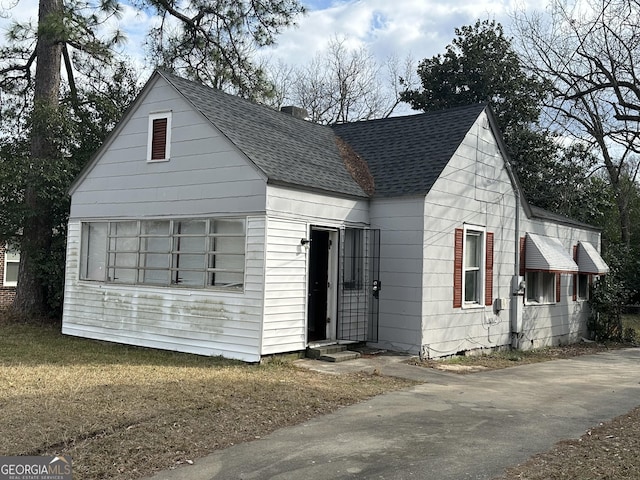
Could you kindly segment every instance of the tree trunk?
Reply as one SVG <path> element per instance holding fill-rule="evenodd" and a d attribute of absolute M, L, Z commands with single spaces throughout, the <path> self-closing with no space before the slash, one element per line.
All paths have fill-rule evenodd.
<path fill-rule="evenodd" d="M 61 0 L 39 0 L 38 37 L 36 48 L 37 62 L 35 76 L 33 113 L 30 150 L 30 175 L 26 183 L 24 201 L 26 216 L 21 239 L 21 252 L 17 291 L 13 306 L 19 312 L 26 315 L 41 315 L 47 313 L 47 291 L 46 284 L 43 280 L 43 262 L 47 261 L 52 237 L 52 224 L 48 201 L 40 195 L 38 185 L 42 185 L 43 166 L 47 162 L 56 161 L 60 154 L 57 150 L 54 133 L 59 102 L 59 93 L 61 77 L 60 71 L 61 67 L 62 44 L 59 34 L 62 21 L 63 5 Z"/>

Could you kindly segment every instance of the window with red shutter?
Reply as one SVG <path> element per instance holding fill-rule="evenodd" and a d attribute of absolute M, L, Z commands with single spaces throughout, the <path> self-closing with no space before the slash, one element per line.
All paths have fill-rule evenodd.
<path fill-rule="evenodd" d="M 469 307 L 477 307 L 492 304 L 493 296 L 493 286 L 494 238 L 493 233 L 486 232 L 484 227 L 475 227 L 470 225 L 455 230 L 454 241 L 454 255 L 453 304 L 454 308 Z"/>
<path fill-rule="evenodd" d="M 493 301 L 493 284 L 494 240 L 494 234 L 491 232 L 486 232 L 486 249 L 485 272 L 485 305 L 488 306 L 492 305 Z"/>
<path fill-rule="evenodd" d="M 167 118 L 161 118 L 159 119 L 154 119 L 152 123 L 152 139 L 151 160 L 162 160 L 166 158 L 166 149 L 167 127 Z"/>
<path fill-rule="evenodd" d="M 162 112 L 160 113 L 154 113 L 149 115 L 148 137 L 147 154 L 147 161 L 151 162 L 166 161 L 170 159 L 171 133 L 171 112 Z"/>
<path fill-rule="evenodd" d="M 462 282 L 463 260 L 463 242 L 464 234 L 463 229 L 455 229 L 454 252 L 454 281 L 453 304 L 454 308 L 458 308 L 462 307 Z"/>

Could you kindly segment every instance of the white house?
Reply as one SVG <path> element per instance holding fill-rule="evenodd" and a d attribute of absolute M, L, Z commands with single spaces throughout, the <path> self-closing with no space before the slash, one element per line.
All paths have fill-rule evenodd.
<path fill-rule="evenodd" d="M 600 235 L 596 229 L 528 206 L 506 161 L 504 145 L 489 108 L 478 105 L 425 114 L 324 127 L 162 72 L 156 72 L 116 129 L 73 184 L 68 242 L 63 325 L 64 334 L 258 362 L 264 355 L 305 350 L 310 344 L 355 341 L 436 358 L 468 350 L 509 345 L 526 348 L 572 341 L 585 334 L 590 281 L 609 270 L 598 254 Z"/>

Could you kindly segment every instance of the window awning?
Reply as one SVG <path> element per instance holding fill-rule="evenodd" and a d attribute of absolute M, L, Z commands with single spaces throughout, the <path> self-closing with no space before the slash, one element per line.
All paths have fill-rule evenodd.
<path fill-rule="evenodd" d="M 580 273 L 601 275 L 609 273 L 609 267 L 602 258 L 596 248 L 591 243 L 579 241 L 578 245 L 577 260 Z"/>
<path fill-rule="evenodd" d="M 543 271 L 563 273 L 578 273 L 579 269 L 576 263 L 565 249 L 559 239 L 530 233 L 527 232 L 525 248 L 525 269 L 532 271 Z"/>

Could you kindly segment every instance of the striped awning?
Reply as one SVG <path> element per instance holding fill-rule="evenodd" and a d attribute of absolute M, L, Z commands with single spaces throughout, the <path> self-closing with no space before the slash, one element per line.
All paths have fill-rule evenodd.
<path fill-rule="evenodd" d="M 609 267 L 602 258 L 596 248 L 591 243 L 580 241 L 578 244 L 577 261 L 580 273 L 601 275 L 609 273 Z"/>
<path fill-rule="evenodd" d="M 544 271 L 562 273 L 578 273 L 579 269 L 576 263 L 565 249 L 559 239 L 530 233 L 527 232 L 525 248 L 525 266 L 528 271 Z"/>

